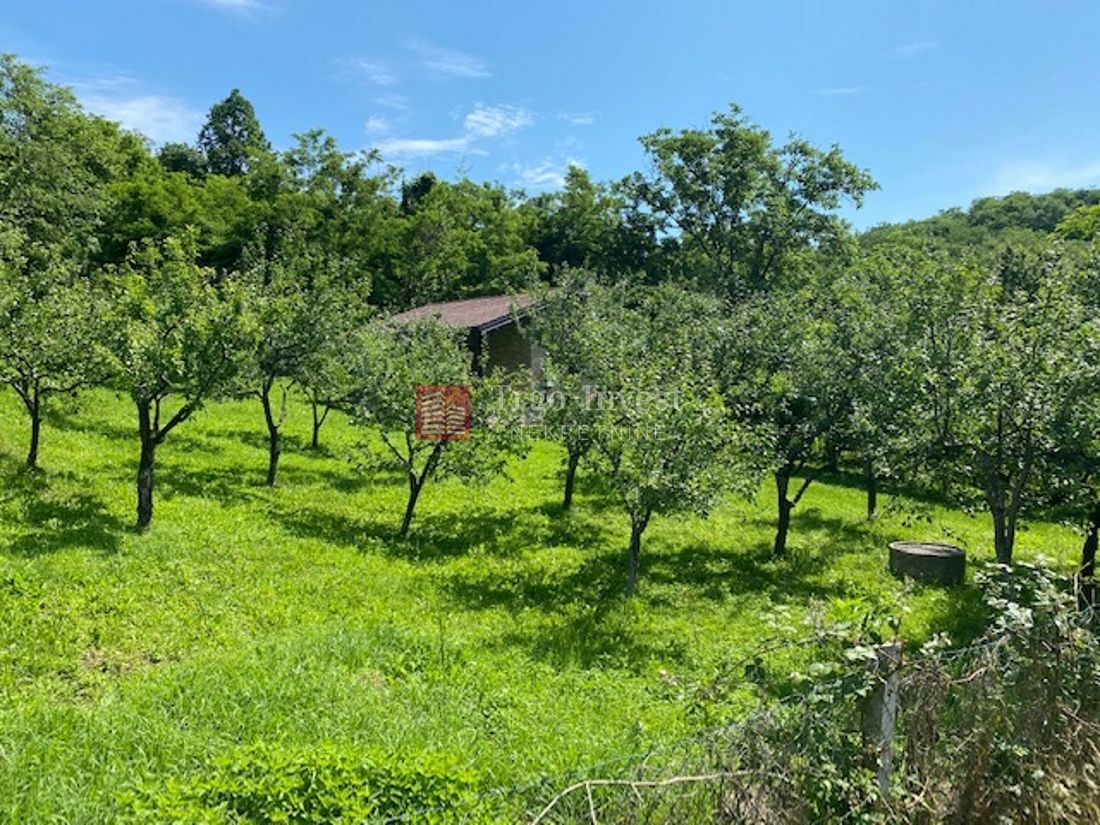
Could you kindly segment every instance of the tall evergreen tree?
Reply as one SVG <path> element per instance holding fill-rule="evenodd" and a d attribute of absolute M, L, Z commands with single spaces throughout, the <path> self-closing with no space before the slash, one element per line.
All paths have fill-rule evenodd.
<path fill-rule="evenodd" d="M 257 152 L 266 153 L 270 151 L 270 145 L 263 131 L 252 104 L 235 88 L 226 98 L 212 107 L 198 138 L 198 146 L 206 158 L 210 173 L 232 177 L 244 175 L 249 169 L 252 155 Z"/>

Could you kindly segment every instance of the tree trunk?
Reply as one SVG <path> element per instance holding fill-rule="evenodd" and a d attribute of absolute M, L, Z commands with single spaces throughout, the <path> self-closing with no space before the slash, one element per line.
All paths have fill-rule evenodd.
<path fill-rule="evenodd" d="M 570 451 L 568 457 L 565 481 L 563 504 L 563 510 L 569 510 L 572 504 L 574 489 L 576 472 L 581 455 L 580 451 Z"/>
<path fill-rule="evenodd" d="M 1014 527 L 1004 508 L 1000 506 L 992 509 L 992 514 L 994 525 L 994 543 L 996 560 L 999 564 L 1010 565 L 1012 561 L 1014 538 Z"/>
<path fill-rule="evenodd" d="M 27 406 L 31 424 L 29 447 L 25 465 L 30 469 L 37 469 L 41 423 L 41 398 L 36 387 Z"/>
<path fill-rule="evenodd" d="M 878 479 L 874 467 L 873 461 L 869 458 L 865 458 L 864 465 L 864 472 L 866 481 L 867 501 L 867 519 L 872 520 L 877 517 Z"/>
<path fill-rule="evenodd" d="M 787 538 L 789 530 L 791 511 L 794 505 L 788 498 L 790 475 L 784 471 L 776 471 L 775 478 L 777 493 L 777 505 L 778 509 L 777 528 L 773 552 L 775 557 L 783 557 L 786 553 Z"/>
<path fill-rule="evenodd" d="M 276 419 L 273 413 L 271 403 L 271 395 L 272 383 L 265 381 L 262 388 L 261 397 L 266 426 L 268 431 L 269 447 L 269 459 L 266 480 L 267 486 L 272 487 L 276 486 L 279 459 L 281 454 L 280 437 L 280 424 Z"/>
<path fill-rule="evenodd" d="M 640 571 L 641 545 L 642 536 L 648 523 L 648 514 L 643 517 L 632 517 L 631 533 L 629 549 L 629 573 L 626 591 L 626 597 L 631 598 L 635 594 Z"/>
<path fill-rule="evenodd" d="M 325 421 L 331 408 L 324 404 L 323 412 L 319 412 L 322 406 L 317 400 L 311 400 L 312 424 L 311 449 L 315 450 L 319 449 L 319 432 Z"/>
<path fill-rule="evenodd" d="M 408 475 L 409 491 L 409 495 L 404 515 L 400 529 L 399 536 L 403 538 L 407 536 L 413 517 L 418 498 L 423 485 L 423 480 L 417 478 L 415 474 L 410 472 Z"/>
<path fill-rule="evenodd" d="M 150 418 L 149 404 L 138 403 L 139 429 L 141 448 L 137 478 L 137 528 L 143 531 L 149 527 L 153 513 L 153 503 L 155 452 L 157 444 L 155 431 Z"/>
<path fill-rule="evenodd" d="M 1100 499 L 1094 505 L 1088 532 L 1082 550 L 1082 557 L 1078 577 L 1079 582 L 1078 599 L 1079 608 L 1083 610 L 1094 607 L 1096 603 L 1095 566 L 1098 547 L 1100 543 Z"/>

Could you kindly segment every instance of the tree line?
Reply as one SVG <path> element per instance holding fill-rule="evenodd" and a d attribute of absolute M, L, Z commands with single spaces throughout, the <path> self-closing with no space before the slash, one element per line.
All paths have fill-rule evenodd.
<path fill-rule="evenodd" d="M 1042 511 L 1086 528 L 1081 575 L 1091 583 L 1100 521 L 1096 474 L 1100 458 L 1097 221 L 1099 193 L 1084 191 L 977 201 L 970 210 L 854 235 L 838 213 L 876 187 L 870 174 L 848 161 L 838 147 L 820 148 L 796 137 L 780 144 L 733 105 L 703 128 L 655 131 L 641 138 L 649 169 L 606 184 L 573 166 L 561 191 L 529 197 L 496 184 L 406 175 L 371 152 L 345 152 L 321 130 L 298 135 L 290 149 L 274 151 L 247 99 L 236 90 L 213 107 L 194 143 L 151 147 L 142 137 L 83 111 L 72 94 L 10 55 L 0 59 L 0 375 L 24 403 L 29 424 L 28 466 L 37 466 L 45 408 L 91 386 L 107 386 L 132 398 L 138 426 L 137 524 L 151 524 L 157 448 L 212 397 L 254 396 L 268 434 L 267 484 L 276 485 L 290 392 L 300 393 L 311 405 L 313 447 L 332 408 L 375 431 L 376 456 L 403 471 L 410 491 L 400 533 L 408 532 L 423 485 L 442 474 L 478 480 L 496 473 L 535 436 L 558 440 L 565 447 L 563 509 L 570 508 L 579 469 L 601 476 L 629 516 L 629 591 L 638 582 L 644 533 L 653 515 L 708 511 L 723 493 L 756 494 L 763 474 L 775 481 L 776 555 L 785 554 L 792 515 L 820 472 L 843 462 L 859 468 L 867 489 L 867 518 L 875 517 L 884 480 L 990 512 L 997 560 L 1010 564 L 1021 516 Z M 525 324 L 548 353 L 537 393 L 524 376 L 479 375 L 455 333 L 431 321 L 397 326 L 384 320 L 391 312 L 433 301 L 523 291 L 539 297 Z M 416 384 L 470 384 L 476 436 L 464 441 L 419 441 L 412 426 Z"/>

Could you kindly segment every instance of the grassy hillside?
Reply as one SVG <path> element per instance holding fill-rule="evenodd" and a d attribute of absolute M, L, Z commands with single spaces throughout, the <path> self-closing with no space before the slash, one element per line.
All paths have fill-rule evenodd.
<path fill-rule="evenodd" d="M 797 637 L 811 611 L 844 621 L 876 608 L 907 608 L 902 633 L 914 640 L 945 629 L 960 639 L 973 632 L 978 611 L 972 589 L 907 591 L 885 573 L 886 541 L 903 537 L 953 539 L 979 557 L 989 557 L 987 521 L 887 496 L 888 515 L 871 525 L 862 522 L 862 492 L 839 476 L 811 488 L 794 516 L 791 559 L 771 561 L 771 491 L 755 502 L 729 500 L 709 519 L 655 519 L 649 532 L 638 599 L 623 600 L 627 522 L 590 475 L 581 479 L 574 513 L 559 512 L 561 455 L 542 443 L 505 478 L 477 490 L 449 484 L 427 488 L 409 541 L 393 538 L 406 491 L 401 476 L 356 466 L 356 432 L 338 417 L 325 427 L 322 452 L 307 451 L 308 411 L 294 408 L 280 488 L 262 487 L 266 456 L 258 404 L 217 403 L 172 434 L 159 454 L 157 512 L 149 534 L 131 532 L 136 441 L 132 411 L 125 399 L 94 392 L 70 415 L 52 414 L 43 433 L 42 474 L 29 476 L 20 469 L 26 426 L 13 395 L 0 398 L 0 811 L 11 820 L 110 820 L 122 789 L 200 775 L 216 755 L 260 741 L 296 748 L 332 743 L 394 756 L 450 755 L 474 771 L 482 788 L 522 783 L 643 751 L 742 710 L 756 699 L 748 686 L 718 707 L 703 707 L 699 688 L 724 666 L 741 661 L 777 634 Z M 1039 552 L 1071 565 L 1079 539 L 1063 527 L 1036 524 L 1020 537 L 1022 559 Z M 806 646 L 780 646 L 764 659 L 774 685 L 813 654 Z"/>

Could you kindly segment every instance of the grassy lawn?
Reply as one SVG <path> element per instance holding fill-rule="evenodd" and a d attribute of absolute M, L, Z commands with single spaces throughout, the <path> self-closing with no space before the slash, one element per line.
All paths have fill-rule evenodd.
<path fill-rule="evenodd" d="M 119 789 L 197 775 L 219 753 L 262 740 L 292 747 L 336 743 L 402 756 L 449 754 L 475 771 L 483 787 L 518 784 L 595 765 L 686 736 L 700 725 L 697 689 L 725 665 L 750 655 L 784 626 L 797 636 L 799 622 L 815 610 L 836 619 L 855 618 L 870 609 L 907 607 L 901 632 L 912 641 L 944 629 L 960 642 L 974 631 L 978 604 L 972 588 L 907 590 L 886 574 L 886 542 L 896 538 L 951 539 L 982 559 L 991 555 L 987 520 L 886 495 L 886 516 L 867 525 L 859 485 L 841 476 L 812 487 L 794 514 L 791 558 L 771 561 L 771 487 L 754 502 L 727 500 L 708 520 L 656 518 L 647 534 L 639 597 L 625 601 L 627 521 L 591 476 L 581 477 L 574 513 L 559 512 L 561 453 L 542 443 L 504 479 L 474 490 L 453 483 L 427 487 L 409 540 L 394 539 L 406 492 L 401 476 L 356 466 L 357 433 L 336 415 L 323 432 L 321 452 L 307 450 L 308 410 L 293 409 L 279 488 L 262 487 L 266 455 L 261 413 L 257 402 L 216 404 L 171 434 L 159 454 L 155 524 L 145 536 L 132 532 L 137 443 L 133 410 L 125 399 L 98 392 L 84 396 L 72 414 L 52 414 L 44 427 L 41 475 L 21 471 L 26 424 L 12 393 L 0 398 L 0 811 L 11 820 L 105 821 L 113 818 Z M 1034 523 L 1020 538 L 1020 557 L 1042 554 L 1071 566 L 1079 550 L 1079 538 L 1063 527 Z M 814 650 L 787 645 L 765 659 L 776 679 L 805 663 Z M 717 711 L 729 717 L 756 700 L 748 687 Z"/>

